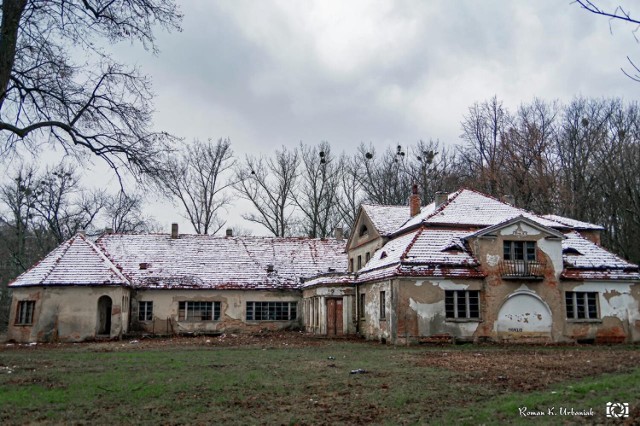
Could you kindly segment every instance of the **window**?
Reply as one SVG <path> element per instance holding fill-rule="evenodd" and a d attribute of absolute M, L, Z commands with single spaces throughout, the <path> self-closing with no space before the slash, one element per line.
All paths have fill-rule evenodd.
<path fill-rule="evenodd" d="M 370 252 L 366 252 L 365 257 L 365 263 L 369 262 L 370 258 Z"/>
<path fill-rule="evenodd" d="M 20 325 L 29 325 L 33 324 L 33 320 L 35 307 L 35 301 L 25 300 L 27 301 L 19 301 L 17 306 L 17 310 L 15 320 L 15 324 Z"/>
<path fill-rule="evenodd" d="M 536 243 L 533 241 L 503 241 L 503 260 L 517 260 L 536 261 Z"/>
<path fill-rule="evenodd" d="M 366 235 L 368 235 L 368 230 L 367 226 L 363 224 L 360 228 L 359 231 L 359 236 L 362 237 Z"/>
<path fill-rule="evenodd" d="M 566 292 L 565 295 L 567 319 L 598 319 L 597 298 L 598 292 Z"/>
<path fill-rule="evenodd" d="M 362 267 L 362 256 L 360 255 L 358 255 L 357 260 L 357 268 L 359 271 Z"/>
<path fill-rule="evenodd" d="M 297 319 L 297 302 L 246 302 L 246 321 L 289 321 Z"/>
<path fill-rule="evenodd" d="M 349 270 L 350 272 L 354 272 L 354 262 L 353 258 L 350 258 L 349 261 Z"/>
<path fill-rule="evenodd" d="M 365 294 L 361 292 L 360 296 L 358 308 L 359 317 L 362 319 L 366 318 L 365 317 Z"/>
<path fill-rule="evenodd" d="M 151 301 L 140 301 L 138 306 L 139 310 L 138 314 L 139 316 L 139 321 L 151 321 L 153 318 L 153 302 Z"/>
<path fill-rule="evenodd" d="M 479 291 L 455 290 L 447 290 L 445 293 L 445 304 L 446 318 L 455 319 L 479 319 Z"/>
<path fill-rule="evenodd" d="M 179 320 L 184 321 L 205 321 L 220 320 L 220 302 L 190 301 L 181 301 L 179 304 Z"/>
<path fill-rule="evenodd" d="M 385 319 L 386 317 L 386 296 L 385 291 L 381 291 L 380 294 L 380 319 Z"/>

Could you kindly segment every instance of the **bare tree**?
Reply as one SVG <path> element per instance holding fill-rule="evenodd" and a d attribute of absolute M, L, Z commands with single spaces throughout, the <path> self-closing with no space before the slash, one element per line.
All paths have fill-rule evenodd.
<path fill-rule="evenodd" d="M 294 219 L 295 205 L 293 195 L 298 176 L 299 154 L 297 149 L 289 150 L 285 147 L 276 151 L 273 157 L 266 158 L 258 158 L 251 156 L 246 156 L 244 162 L 236 168 L 236 182 L 235 187 L 242 198 L 249 200 L 257 211 L 257 213 L 249 213 L 242 216 L 246 220 L 260 224 L 267 228 L 273 235 L 282 237 L 290 234 Z"/>
<path fill-rule="evenodd" d="M 341 170 L 338 176 L 340 180 L 337 193 L 336 208 L 340 216 L 340 223 L 345 229 L 346 233 L 350 233 L 350 228 L 355 222 L 359 207 L 364 201 L 365 193 L 363 190 L 363 181 L 361 177 L 361 172 L 362 168 L 359 162 L 359 156 L 349 156 L 342 154 L 339 163 Z"/>
<path fill-rule="evenodd" d="M 501 173 L 504 162 L 504 158 L 501 143 L 501 138 L 509 124 L 511 119 L 508 112 L 496 96 L 480 104 L 476 103 L 469 108 L 469 113 L 463 118 L 462 125 L 463 132 L 461 137 L 466 144 L 458 150 L 462 161 L 466 166 L 467 172 L 472 180 L 478 179 L 477 185 L 483 191 L 493 195 L 500 195 Z"/>
<path fill-rule="evenodd" d="M 362 166 L 361 171 L 362 187 L 366 195 L 366 201 L 378 204 L 397 205 L 405 204 L 411 191 L 412 177 L 409 172 L 406 149 L 401 145 L 397 145 L 395 150 L 388 148 L 379 156 L 373 147 L 360 144 L 356 156 L 356 161 Z"/>
<path fill-rule="evenodd" d="M 225 189 L 232 185 L 230 171 L 235 163 L 229 139 L 220 139 L 214 144 L 210 139 L 206 142 L 195 141 L 183 154 L 166 158 L 167 170 L 157 178 L 162 190 L 168 196 L 175 197 L 185 210 L 186 217 L 191 223 L 198 234 L 215 234 L 224 226 L 225 222 L 218 213 L 230 203 L 230 196 Z"/>
<path fill-rule="evenodd" d="M 181 17 L 173 0 L 74 1 L 58 0 L 7 0 L 2 3 L 2 16 L 0 32 L 0 131 L 5 137 L 2 149 L 6 153 L 24 147 L 34 150 L 41 142 L 46 141 L 60 146 L 68 153 L 92 153 L 105 160 L 117 172 L 118 165 L 123 165 L 133 172 L 151 172 L 160 166 L 157 155 L 166 148 L 165 143 L 172 139 L 167 133 L 150 131 L 152 107 L 149 79 L 133 67 L 127 67 L 117 62 L 98 46 L 103 39 L 113 43 L 125 40 L 142 42 L 143 46 L 156 52 L 152 29 L 156 24 L 169 29 L 178 29 Z M 86 51 L 86 63 L 75 63 L 69 52 L 72 48 Z"/>
<path fill-rule="evenodd" d="M 300 144 L 301 158 L 301 169 L 299 182 L 294 193 L 294 200 L 302 215 L 302 223 L 305 234 L 312 238 L 329 236 L 339 221 L 336 207 L 341 168 L 338 159 L 332 154 L 330 145 L 326 142 L 322 142 L 318 145 L 311 147 Z"/>
<path fill-rule="evenodd" d="M 155 221 L 149 217 L 145 217 L 142 211 L 144 202 L 143 197 L 139 194 L 133 194 L 129 195 L 121 191 L 114 195 L 107 195 L 105 201 L 104 214 L 107 223 L 106 227 L 117 233 L 136 233 L 151 232 L 155 230 L 156 226 Z"/>

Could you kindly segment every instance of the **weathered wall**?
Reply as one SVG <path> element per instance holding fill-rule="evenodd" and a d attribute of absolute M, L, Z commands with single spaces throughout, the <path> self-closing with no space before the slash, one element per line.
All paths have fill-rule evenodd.
<path fill-rule="evenodd" d="M 50 287 L 21 287 L 13 288 L 13 296 L 8 333 L 8 339 L 19 342 L 70 341 L 79 341 L 96 338 L 98 318 L 98 301 L 101 296 L 109 296 L 112 302 L 110 333 L 108 337 L 113 338 L 120 336 L 128 331 L 130 290 L 123 287 L 92 286 L 88 287 L 76 286 Z M 36 301 L 33 321 L 33 325 L 15 325 L 18 301 L 31 300 Z"/>
<path fill-rule="evenodd" d="M 162 334 L 195 333 L 238 332 L 267 329 L 274 330 L 301 326 L 301 315 L 300 292 L 295 291 L 221 290 L 138 290 L 133 297 L 134 315 L 134 327 L 149 333 Z M 246 321 L 246 302 L 297 302 L 297 319 L 290 321 Z M 178 321 L 178 314 L 180 301 L 193 301 L 220 302 L 221 306 L 219 321 Z M 153 301 L 153 321 L 139 321 L 137 314 L 138 301 Z"/>
<path fill-rule="evenodd" d="M 399 281 L 397 295 L 397 339 L 402 342 L 409 342 L 417 340 L 422 337 L 447 334 L 460 339 L 473 339 L 479 324 L 479 320 L 465 319 L 446 319 L 445 314 L 445 290 L 482 290 L 482 280 L 470 280 L 466 279 L 454 280 L 436 278 L 414 280 L 404 279 Z M 483 304 L 481 299 L 481 318 Z"/>
<path fill-rule="evenodd" d="M 327 328 L 328 322 L 327 299 L 338 299 L 342 300 L 342 330 L 344 335 L 356 334 L 355 300 L 354 296 L 355 292 L 354 288 L 350 286 L 323 286 L 303 290 L 302 315 L 305 331 L 316 334 L 323 335 L 329 334 Z"/>
<path fill-rule="evenodd" d="M 563 291 L 592 292 L 598 292 L 598 298 L 597 303 L 599 311 L 599 319 L 575 319 L 567 320 L 564 326 L 563 335 L 572 340 L 591 340 L 602 343 L 633 342 L 640 342 L 640 283 L 633 284 L 628 282 L 589 281 L 591 282 L 562 282 Z"/>
<path fill-rule="evenodd" d="M 393 310 L 394 312 L 392 300 L 395 300 L 392 291 L 392 280 L 385 280 L 385 281 L 363 284 L 359 286 L 358 291 L 357 302 L 359 305 L 361 298 L 361 294 L 365 294 L 365 302 L 364 309 L 360 312 L 364 313 L 358 318 L 359 326 L 359 331 L 361 335 L 368 339 L 381 340 L 392 340 L 392 334 L 395 328 Z M 385 319 L 381 318 L 380 313 L 380 292 L 385 291 Z"/>
<path fill-rule="evenodd" d="M 367 252 L 371 258 L 376 250 L 380 248 L 384 245 L 385 241 L 377 232 L 373 224 L 365 214 L 361 214 L 352 231 L 352 235 L 350 238 L 349 245 L 347 248 L 349 260 L 349 269 L 353 259 L 353 269 L 349 272 L 356 272 L 358 268 L 357 258 L 360 256 L 363 268 L 366 263 L 367 257 Z M 363 225 L 367 227 L 368 231 L 365 235 L 360 235 L 360 230 Z"/>

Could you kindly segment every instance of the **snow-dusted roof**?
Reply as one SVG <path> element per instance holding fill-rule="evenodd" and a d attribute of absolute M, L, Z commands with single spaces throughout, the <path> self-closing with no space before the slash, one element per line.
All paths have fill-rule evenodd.
<path fill-rule="evenodd" d="M 328 273 L 304 281 L 304 283 L 299 287 L 303 289 L 319 286 L 350 286 L 355 282 L 355 278 L 353 274 L 347 273 Z"/>
<path fill-rule="evenodd" d="M 148 288 L 200 288 L 233 289 L 287 289 L 298 288 L 302 279 L 328 272 L 347 272 L 347 257 L 345 253 L 345 241 L 333 239 L 251 237 L 219 237 L 203 235 L 181 235 L 176 240 L 162 234 L 133 235 L 114 234 L 101 237 L 96 243 L 131 281 L 134 286 Z M 268 272 L 269 265 L 273 265 L 272 272 Z"/>
<path fill-rule="evenodd" d="M 379 234 L 383 236 L 389 235 L 396 230 L 410 218 L 410 211 L 408 206 L 398 206 L 380 205 L 362 204 L 361 206 L 373 224 Z"/>
<path fill-rule="evenodd" d="M 561 216 L 549 214 L 542 216 L 546 219 L 554 221 L 562 224 L 574 229 L 585 230 L 604 230 L 603 226 L 581 221 Z"/>
<path fill-rule="evenodd" d="M 375 252 L 371 259 L 358 273 L 358 281 L 367 281 L 392 275 L 433 276 L 443 276 L 480 277 L 485 275 L 478 269 L 479 263 L 466 249 L 463 239 L 470 232 L 450 229 L 438 229 L 424 227 L 391 240 L 384 246 Z"/>
<path fill-rule="evenodd" d="M 638 270 L 638 266 L 626 261 L 588 240 L 582 237 L 576 232 L 570 232 L 566 234 L 567 238 L 562 242 L 563 252 L 563 257 L 565 268 L 562 274 L 563 278 L 572 279 L 633 279 L 640 280 L 640 274 Z"/>
<path fill-rule="evenodd" d="M 96 246 L 82 235 L 78 234 L 60 245 L 44 258 L 10 284 L 11 287 L 32 286 L 95 285 L 129 285 L 129 281 L 105 256 Z"/>

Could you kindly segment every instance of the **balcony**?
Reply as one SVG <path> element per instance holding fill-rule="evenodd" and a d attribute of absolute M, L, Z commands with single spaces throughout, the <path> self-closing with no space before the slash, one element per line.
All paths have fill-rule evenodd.
<path fill-rule="evenodd" d="M 544 279 L 544 274 L 545 264 L 537 261 L 515 260 L 504 260 L 499 265 L 499 270 L 503 279 L 536 280 L 540 280 Z"/>

